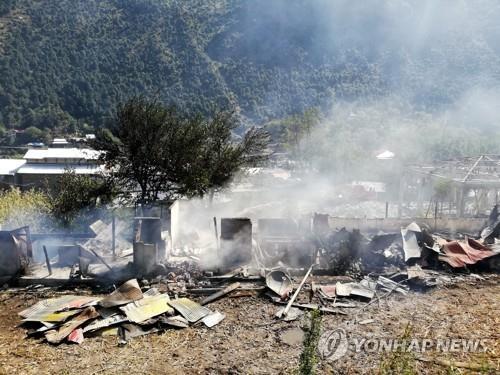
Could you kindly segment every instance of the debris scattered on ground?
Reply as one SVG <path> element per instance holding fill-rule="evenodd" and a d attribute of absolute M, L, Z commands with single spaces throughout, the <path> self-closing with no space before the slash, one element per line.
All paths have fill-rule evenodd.
<path fill-rule="evenodd" d="M 262 227 L 257 240 L 253 240 L 250 219 L 232 220 L 224 219 L 221 233 L 222 247 L 226 255 L 244 246 L 244 256 L 227 256 L 220 268 L 202 269 L 204 253 L 218 250 L 213 248 L 176 251 L 177 256 L 167 257 L 164 253 L 165 243 L 158 218 L 134 218 L 140 225 L 132 247 L 133 262 L 121 268 L 102 255 L 110 252 L 93 250 L 92 244 L 109 244 L 109 239 L 101 233 L 110 228 L 101 222 L 92 227 L 99 239 L 85 242 L 88 249 L 80 245 L 59 247 L 57 263 L 50 259 L 49 252 L 45 251 L 45 262 L 51 277 L 57 276 L 57 264 L 62 263 L 71 268 L 72 280 L 87 281 L 94 278 L 87 268 L 94 261 L 107 272 L 104 284 L 115 286 L 112 292 L 101 296 L 71 294 L 42 300 L 18 313 L 29 337 L 44 338 L 51 344 L 69 343 L 80 344 L 88 337 L 115 335 L 121 345 L 136 337 L 166 330 L 193 327 L 217 328 L 226 318 L 224 311 L 212 310 L 209 304 L 224 298 L 234 298 L 232 303 L 238 303 L 237 298 L 264 295 L 276 308 L 274 323 L 298 321 L 307 311 L 318 310 L 326 314 L 351 316 L 358 322 L 359 314 L 369 306 L 378 306 L 391 295 L 407 296 L 412 290 L 420 291 L 457 282 L 478 282 L 483 270 L 498 270 L 500 223 L 492 220 L 477 239 L 465 234 L 453 237 L 431 232 L 427 226 L 414 222 L 393 233 L 362 234 L 359 230 L 330 230 L 327 216 L 315 214 L 312 230 L 303 232 L 299 224 L 289 219 L 268 219 L 258 220 Z M 30 245 L 26 242 L 19 247 L 22 257 L 29 257 Z M 20 242 L 30 231 L 25 228 L 17 234 Z M 374 323 L 374 319 L 363 319 L 357 324 L 366 325 Z M 3 232 L 7 239 L 12 238 L 14 232 Z M 245 236 L 238 237 L 242 230 Z"/>
<path fill-rule="evenodd" d="M 29 308 L 18 313 L 23 319 L 22 323 L 28 330 L 29 336 L 38 336 L 43 334 L 48 342 L 52 344 L 58 344 L 64 341 L 80 344 L 84 337 L 98 335 L 99 331 L 103 334 L 114 334 L 119 336 L 120 342 L 125 343 L 134 337 L 161 331 L 171 328 L 186 328 L 190 325 L 200 321 L 210 328 L 218 324 L 225 318 L 224 314 L 218 311 L 213 311 L 186 297 L 171 299 L 167 293 L 161 293 L 155 287 L 142 292 L 137 279 L 132 279 L 123 284 L 107 296 L 101 298 L 95 297 L 68 295 L 40 301 Z M 217 295 L 220 296 L 227 294 L 238 287 L 240 283 L 234 283 Z M 212 296 L 205 304 L 217 298 Z M 119 329 L 110 332 L 110 327 Z"/>

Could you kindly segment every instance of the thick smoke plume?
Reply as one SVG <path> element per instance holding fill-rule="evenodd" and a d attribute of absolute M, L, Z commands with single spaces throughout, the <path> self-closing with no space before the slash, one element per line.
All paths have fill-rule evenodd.
<path fill-rule="evenodd" d="M 397 201 L 398 177 L 407 165 L 482 153 L 497 153 L 500 148 L 500 112 L 498 105 L 500 98 L 500 2 L 488 0 L 477 1 L 417 0 L 374 0 L 358 2 L 338 0 L 321 0 L 312 2 L 279 0 L 271 2 L 249 2 L 244 5 L 246 16 L 241 21 L 244 32 L 226 39 L 226 50 L 210 50 L 211 58 L 222 59 L 244 55 L 256 65 L 283 66 L 284 60 L 303 63 L 290 67 L 291 71 L 315 65 L 341 72 L 343 76 L 337 77 L 329 99 L 330 104 L 322 108 L 323 118 L 302 141 L 304 155 L 308 161 L 306 168 L 292 170 L 285 179 L 276 171 L 253 176 L 247 191 L 233 185 L 233 194 L 223 195 L 210 207 L 205 199 L 192 202 L 196 209 L 186 210 L 186 216 L 178 223 L 188 234 L 197 229 L 200 242 L 216 244 L 212 217 L 251 217 L 255 225 L 257 218 L 270 217 L 288 217 L 296 219 L 312 212 L 323 212 L 343 215 L 341 207 L 360 204 L 346 195 L 343 187 L 353 181 L 385 181 L 388 185 L 384 200 Z M 354 216 L 382 216 L 385 205 L 373 203 L 355 211 Z M 264 112 L 279 113 L 277 92 L 268 91 Z M 379 161 L 375 155 L 388 149 L 397 155 L 390 161 Z M 302 102 L 296 109 L 297 114 L 304 110 Z M 394 206 L 389 214 L 394 215 Z"/>

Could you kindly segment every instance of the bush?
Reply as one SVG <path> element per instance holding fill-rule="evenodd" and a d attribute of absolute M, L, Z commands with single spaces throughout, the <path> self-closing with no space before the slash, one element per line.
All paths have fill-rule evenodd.
<path fill-rule="evenodd" d="M 30 226 L 31 231 L 36 232 L 45 230 L 51 226 L 51 219 L 52 205 L 49 196 L 45 193 L 33 190 L 22 192 L 18 189 L 14 188 L 6 191 L 0 192 L 0 224 L 3 229 L 13 229 L 28 225 Z"/>
<path fill-rule="evenodd" d="M 72 170 L 67 170 L 61 177 L 57 185 L 57 190 L 50 190 L 50 196 L 53 214 L 58 223 L 64 227 L 72 227 L 87 226 L 98 218 L 98 209 L 102 206 L 112 201 L 113 195 L 113 188 L 102 179 L 85 175 L 78 175 Z"/>

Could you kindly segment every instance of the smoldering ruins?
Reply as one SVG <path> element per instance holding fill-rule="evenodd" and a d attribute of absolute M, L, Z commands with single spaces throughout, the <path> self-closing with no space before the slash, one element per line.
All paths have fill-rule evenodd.
<path fill-rule="evenodd" d="M 148 340 L 160 350 L 165 337 L 187 338 L 195 332 L 210 338 L 221 334 L 232 344 L 257 334 L 266 344 L 265 351 L 286 347 L 294 354 L 311 345 L 320 360 L 316 365 L 327 372 L 337 367 L 327 349 L 332 330 L 339 330 L 361 341 L 372 330 L 382 337 L 393 334 L 397 338 L 419 323 L 411 318 L 414 309 L 428 315 L 418 337 L 428 337 L 430 328 L 440 320 L 425 310 L 439 299 L 446 308 L 455 308 L 456 290 L 468 293 L 471 287 L 479 298 L 482 288 L 490 297 L 496 295 L 500 262 L 500 213 L 498 207 L 498 157 L 490 154 L 418 165 L 412 164 L 398 165 L 396 153 L 386 150 L 374 156 L 374 169 L 398 168 L 399 179 L 369 181 L 355 180 L 348 184 L 330 184 L 323 178 L 300 177 L 283 164 L 282 155 L 273 156 L 267 166 L 245 170 L 224 189 L 209 197 L 161 202 L 151 205 L 119 206 L 96 213 L 97 220 L 77 231 L 39 231 L 44 226 L 4 227 L 0 232 L 2 294 L 18 301 L 10 319 L 25 346 L 61 350 L 69 345 L 116 348 L 116 358 Z M 467 369 L 478 369 L 477 362 L 449 361 L 434 355 L 416 357 L 421 366 L 454 366 Z M 359 352 L 351 350 L 340 367 L 344 371 L 358 361 Z M 384 358 L 370 362 L 372 367 L 397 365 L 397 359 Z M 308 358 L 295 354 L 298 362 L 292 368 L 308 366 Z M 202 349 L 204 344 L 190 341 L 187 351 Z M 491 336 L 487 336 L 486 353 L 494 352 Z M 461 300 L 461 309 L 482 305 Z M 227 338 L 228 332 L 245 330 L 233 340 Z M 308 345 L 315 329 L 320 338 Z M 400 321 L 407 324 L 403 331 L 393 324 Z M 180 371 L 190 367 L 183 361 L 178 361 Z M 243 358 L 246 348 L 239 346 Z M 52 219 L 40 216 L 41 221 Z"/>
<path fill-rule="evenodd" d="M 300 23 L 303 8 L 280 1 L 240 18 L 250 36 L 223 29 L 218 41 L 228 46 L 227 56 L 208 43 L 205 59 L 233 59 L 232 53 L 254 53 L 255 65 L 267 63 L 295 47 L 269 48 L 267 32 L 288 17 L 299 24 L 297 33 L 314 46 L 309 50 L 292 51 L 300 57 L 300 69 L 325 81 L 339 81 L 323 108 L 308 108 L 317 94 L 313 87 L 305 87 L 309 96 L 299 103 L 268 86 L 257 104 L 261 113 L 253 118 L 241 108 L 234 109 L 241 123 L 227 132 L 228 145 L 238 144 L 246 134 L 240 130 L 254 125 L 272 135 L 261 164 L 239 166 L 230 179 L 197 195 L 160 191 L 161 167 L 146 175 L 153 178 L 154 192 L 142 191 L 136 180 L 122 185 L 131 200 L 114 199 L 90 212 L 91 221 L 71 227 L 56 226 L 54 215 L 36 211 L 15 211 L 0 224 L 0 348 L 0 373 L 17 371 L 59 373 L 315 373 L 498 373 L 498 297 L 500 289 L 500 143 L 497 139 L 500 113 L 495 107 L 499 99 L 497 25 L 498 6 L 487 0 L 475 9 L 468 0 L 452 7 L 445 1 L 401 1 L 352 5 L 339 1 L 318 1 L 310 9 L 314 20 Z M 22 189 L 43 188 L 42 174 L 74 165 L 76 173 L 117 171 L 101 160 L 99 151 L 91 149 L 92 159 L 82 158 L 82 150 L 67 146 L 28 151 L 24 158 L 10 163 L 0 182 Z M 360 349 L 354 342 L 378 343 L 378 339 L 392 342 L 485 340 L 480 351 L 397 350 L 383 351 Z M 272 113 L 288 114 L 281 106 L 288 99 L 291 117 L 276 119 Z M 185 151 L 157 148 L 174 158 Z M 164 159 L 141 155 L 136 159 L 150 163 Z M 202 168 L 189 180 L 208 179 Z M 284 40 L 290 30 L 284 26 L 276 31 Z M 362 69 L 350 71 L 353 58 Z M 376 90 L 363 82 L 377 81 Z M 213 144 L 203 149 L 210 158 Z M 317 71 L 310 67 L 313 62 L 323 66 Z M 194 168 L 186 155 L 186 170 Z M 141 200 L 150 193 L 151 201 Z"/>
<path fill-rule="evenodd" d="M 273 311 L 267 318 L 267 324 L 283 324 L 281 331 L 288 332 L 286 326 L 306 321 L 309 313 L 315 311 L 345 324 L 346 319 L 359 328 L 376 322 L 364 314 L 390 299 L 411 300 L 454 285 L 493 279 L 499 270 L 500 218 L 495 184 L 483 184 L 482 200 L 463 192 L 468 182 L 479 188 L 485 173 L 490 177 L 494 163 L 491 156 L 482 156 L 457 176 L 450 176 L 458 193 L 450 195 L 453 199 L 445 204 L 438 203 L 424 190 L 413 198 L 410 175 L 417 180 L 424 175 L 428 184 L 439 183 L 442 174 L 420 167 L 406 173 L 403 181 L 406 194 L 400 201 L 384 201 L 385 196 L 366 189 L 370 200 L 350 201 L 342 217 L 310 210 L 321 198 L 310 200 L 298 193 L 304 185 L 279 169 L 264 169 L 250 173 L 214 199 L 177 200 L 170 205 L 129 209 L 129 215 L 105 215 L 82 233 L 34 233 L 27 227 L 1 231 L 2 274 L 5 293 L 23 293 L 49 296 L 18 311 L 18 330 L 25 330 L 27 342 L 46 342 L 53 345 L 82 344 L 105 337 L 116 337 L 116 344 L 122 347 L 142 335 L 161 335 L 172 330 L 211 329 L 238 322 L 226 322 L 226 314 L 232 314 L 245 299 L 257 300 Z M 352 217 L 349 212 L 367 205 L 374 207 L 383 217 Z M 390 216 L 391 212 L 407 212 L 421 205 L 427 208 L 427 217 Z M 264 176 L 275 180 L 265 188 L 258 182 Z M 233 301 L 230 306 L 213 304 L 229 299 Z M 290 329 L 291 338 L 301 333 Z M 329 211 L 327 199 L 322 210 Z M 283 341 L 293 340 L 285 335 Z"/>

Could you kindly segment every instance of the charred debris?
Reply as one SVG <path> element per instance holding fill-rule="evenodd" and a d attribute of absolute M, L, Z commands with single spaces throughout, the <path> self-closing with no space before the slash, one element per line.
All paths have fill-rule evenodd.
<path fill-rule="evenodd" d="M 70 238 L 72 242 L 55 246 L 35 245 L 43 235 L 31 234 L 28 227 L 10 231 L 0 231 L 0 270 L 5 281 L 4 290 L 15 292 L 20 288 L 29 293 L 62 289 L 67 291 L 53 298 L 43 299 L 19 313 L 20 323 L 27 331 L 28 337 L 43 338 L 50 344 L 71 343 L 80 344 L 85 338 L 108 335 L 117 336 L 119 344 L 125 344 L 134 337 L 166 330 L 200 326 L 213 327 L 225 320 L 225 313 L 210 305 L 216 300 L 249 296 L 264 298 L 276 306 L 276 319 L 288 321 L 297 319 L 307 310 L 318 310 L 325 314 L 351 315 L 354 319 L 364 308 L 393 294 L 403 295 L 450 283 L 487 278 L 487 272 L 497 272 L 499 268 L 499 252 L 500 223 L 496 206 L 481 232 L 476 235 L 464 233 L 439 233 L 415 222 L 391 233 L 362 233 L 358 230 L 331 229 L 328 215 L 315 214 L 311 217 L 298 220 L 286 219 L 260 219 L 255 222 L 247 218 L 213 218 L 213 244 L 204 248 L 174 247 L 160 217 L 135 217 L 131 242 L 119 233 L 126 231 L 127 225 L 99 221 L 91 225 L 93 238 Z M 75 286 L 84 292 L 68 294 L 67 289 Z"/>

